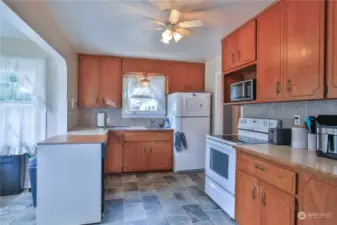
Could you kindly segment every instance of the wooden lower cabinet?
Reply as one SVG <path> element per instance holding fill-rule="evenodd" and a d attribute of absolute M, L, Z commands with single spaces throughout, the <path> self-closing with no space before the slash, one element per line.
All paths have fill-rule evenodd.
<path fill-rule="evenodd" d="M 169 142 L 154 142 L 150 143 L 147 143 L 146 146 L 151 150 L 147 152 L 147 170 L 167 170 L 172 168 L 172 144 Z"/>
<path fill-rule="evenodd" d="M 144 143 L 140 142 L 126 142 L 124 143 L 123 156 L 123 172 L 144 171 L 146 170 L 146 151 Z"/>
<path fill-rule="evenodd" d="M 246 154 L 240 152 L 237 156 L 236 191 L 235 206 L 235 218 L 239 225 L 295 225 L 295 216 L 296 212 L 295 205 L 295 192 L 291 195 L 287 193 L 288 190 L 287 185 L 281 185 L 276 183 L 288 182 L 288 179 L 283 179 L 284 171 L 287 169 L 279 168 L 279 170 L 273 169 L 280 165 L 274 165 L 270 162 L 266 162 Z M 270 173 L 272 173 L 279 179 L 270 179 Z M 250 165 L 255 165 L 252 167 L 248 166 Z"/>
<path fill-rule="evenodd" d="M 299 188 L 299 211 L 306 213 L 306 218 L 303 220 L 298 219 L 298 225 L 333 225 L 337 224 L 337 183 L 329 183 L 329 181 L 325 179 L 316 177 L 316 176 L 304 173 L 305 174 L 301 174 Z"/>
<path fill-rule="evenodd" d="M 295 197 L 289 195 L 268 184 L 261 182 L 260 188 L 261 206 L 261 225 L 295 225 Z"/>
<path fill-rule="evenodd" d="M 120 132 L 110 131 L 108 135 L 108 144 L 106 150 L 106 152 L 104 170 L 105 173 L 118 173 L 122 172 L 122 165 L 123 149 L 122 136 L 122 132 Z"/>
<path fill-rule="evenodd" d="M 110 131 L 108 135 L 108 141 L 105 160 L 104 173 L 138 172 L 144 171 L 167 170 L 172 170 L 172 162 L 173 146 L 172 148 L 173 133 L 168 131 L 157 132 L 149 131 Z"/>
<path fill-rule="evenodd" d="M 260 215 L 261 214 L 259 196 L 259 187 L 258 180 L 252 176 L 240 171 L 237 171 L 236 190 L 236 212 L 235 219 L 239 225 L 259 225 Z"/>

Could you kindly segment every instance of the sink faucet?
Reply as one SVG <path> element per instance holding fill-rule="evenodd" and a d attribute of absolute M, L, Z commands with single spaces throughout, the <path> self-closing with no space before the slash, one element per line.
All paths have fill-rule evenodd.
<path fill-rule="evenodd" d="M 149 120 L 149 128 L 152 128 L 152 126 L 155 121 L 151 118 Z"/>

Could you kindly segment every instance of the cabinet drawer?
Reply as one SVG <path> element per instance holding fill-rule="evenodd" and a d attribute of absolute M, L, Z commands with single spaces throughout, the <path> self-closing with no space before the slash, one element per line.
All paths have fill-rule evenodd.
<path fill-rule="evenodd" d="M 173 137 L 173 132 L 171 131 L 157 131 L 159 132 L 151 131 L 134 131 L 136 132 L 131 131 L 129 132 L 123 132 L 123 140 L 127 142 L 135 142 L 140 141 L 144 142 L 167 141 L 169 142 L 172 141 Z"/>
<path fill-rule="evenodd" d="M 238 169 L 244 171 L 265 181 L 289 193 L 295 194 L 296 188 L 296 174 L 286 169 L 284 169 L 270 163 L 265 162 L 261 160 L 247 156 L 248 155 L 239 154 L 238 159 Z"/>

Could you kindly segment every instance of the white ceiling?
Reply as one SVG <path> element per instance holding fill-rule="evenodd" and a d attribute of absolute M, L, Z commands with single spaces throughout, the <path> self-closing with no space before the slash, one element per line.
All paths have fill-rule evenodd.
<path fill-rule="evenodd" d="M 268 5 L 275 0 L 104 0 L 87 0 L 57 1 L 45 1 L 46 5 L 54 19 L 69 40 L 77 49 L 81 53 L 115 55 L 139 57 L 158 58 L 175 60 L 198 61 L 203 62 L 210 58 L 221 54 L 221 45 L 220 41 L 224 36 L 255 15 Z M 195 35 L 185 38 L 177 44 L 173 43 L 167 49 L 160 41 L 161 31 L 142 33 L 157 26 L 149 20 L 144 17 L 147 16 L 163 21 L 168 17 L 167 13 L 161 11 L 166 8 L 174 8 L 183 11 L 182 19 L 188 20 L 193 19 L 200 19 L 206 24 L 206 28 L 196 28 L 192 29 Z"/>
<path fill-rule="evenodd" d="M 4 18 L 0 16 L 0 37 L 10 38 L 23 39 L 27 39 L 29 38 L 25 35 L 17 28 Z"/>

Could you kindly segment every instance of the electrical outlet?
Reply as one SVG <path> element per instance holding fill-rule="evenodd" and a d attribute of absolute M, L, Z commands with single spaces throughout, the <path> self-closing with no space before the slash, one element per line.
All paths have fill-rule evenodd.
<path fill-rule="evenodd" d="M 301 124 L 301 123 L 300 120 L 301 122 L 300 118 L 301 120 L 300 115 L 296 114 L 293 116 L 293 125 L 296 126 L 300 126 Z"/>

